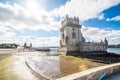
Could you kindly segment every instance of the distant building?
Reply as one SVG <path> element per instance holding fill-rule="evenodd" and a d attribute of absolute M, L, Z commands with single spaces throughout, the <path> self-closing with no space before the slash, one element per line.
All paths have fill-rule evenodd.
<path fill-rule="evenodd" d="M 107 51 L 108 43 L 107 39 L 103 40 L 105 41 L 97 42 L 86 42 L 84 37 L 83 36 L 81 32 L 81 27 L 83 26 L 79 25 L 79 19 L 78 17 L 70 18 L 67 16 L 66 17 L 62 22 L 61 24 L 62 26 L 60 30 L 61 34 L 60 38 L 61 36 L 60 43 L 60 47 L 59 51 L 67 53 L 68 52 L 75 51 L 86 52 L 90 52 L 101 51 L 105 52 Z"/>
<path fill-rule="evenodd" d="M 4 44 L 0 44 L 0 48 L 13 48 L 11 49 L 16 48 L 19 46 L 16 44 L 14 44 L 10 43 L 12 44 L 8 43 L 2 43 Z"/>

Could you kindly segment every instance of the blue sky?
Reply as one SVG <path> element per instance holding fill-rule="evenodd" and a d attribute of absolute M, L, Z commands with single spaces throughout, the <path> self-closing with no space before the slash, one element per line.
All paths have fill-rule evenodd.
<path fill-rule="evenodd" d="M 106 19 L 99 20 L 97 19 L 91 19 L 89 20 L 88 20 L 82 23 L 83 25 L 88 26 L 92 26 L 102 28 L 109 28 L 117 30 L 120 29 L 120 21 L 119 20 L 117 21 L 112 20 L 114 21 L 108 21 L 110 22 L 106 21 Z M 102 12 L 103 14 L 104 12 L 104 18 L 112 18 L 116 16 L 119 16 L 120 14 L 120 4 L 116 6 L 114 6 Z"/>
<path fill-rule="evenodd" d="M 80 22 L 78 23 L 82 24 L 82 31 L 83 35 L 86 39 L 86 41 L 100 41 L 101 39 L 104 40 L 105 36 L 108 40 L 110 45 L 111 44 L 120 44 L 120 0 L 0 0 L 0 29 L 1 27 L 0 34 L 0 43 L 15 43 L 22 44 L 27 41 L 28 41 L 28 43 L 32 42 L 34 46 L 58 46 L 59 44 L 60 36 L 60 32 L 59 30 L 61 26 L 61 22 L 64 18 L 67 13 L 70 17 L 78 16 L 80 20 Z"/>

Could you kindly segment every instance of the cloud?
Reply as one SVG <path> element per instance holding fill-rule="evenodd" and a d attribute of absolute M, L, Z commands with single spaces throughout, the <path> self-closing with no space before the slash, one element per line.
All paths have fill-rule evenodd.
<path fill-rule="evenodd" d="M 100 20 L 106 19 L 105 18 L 103 13 L 100 14 L 96 17 Z"/>
<path fill-rule="evenodd" d="M 7 27 L 6 27 L 0 25 L 0 36 L 1 38 L 0 39 L 13 37 L 17 35 L 13 32 L 9 30 L 11 29 Z"/>
<path fill-rule="evenodd" d="M 20 36 L 14 39 L 15 43 L 17 43 L 21 45 L 23 45 L 26 41 L 28 44 L 32 43 L 34 47 L 39 47 L 42 46 L 40 47 L 45 46 L 59 46 L 59 42 L 60 38 L 58 37 L 53 37 L 55 36 L 49 37 L 44 37 L 30 36 Z"/>
<path fill-rule="evenodd" d="M 25 36 L 21 35 L 18 36 L 14 31 L 13 32 L 11 27 L 8 27 L 0 26 L 0 35 L 1 39 L 0 37 L 0 43 L 16 43 L 20 45 L 22 45 L 26 42 L 27 42 L 29 46 L 30 43 L 32 43 L 34 47 L 47 46 L 59 46 L 59 40 L 60 40 L 59 36 L 57 37 L 53 36 L 47 37 L 38 37 L 34 35 Z"/>
<path fill-rule="evenodd" d="M 26 9 L 21 6 L 21 5 L 14 3 L 13 5 L 9 4 L 6 4 L 0 3 L 0 25 L 9 26 L 10 26 L 19 31 L 24 29 L 27 28 L 32 30 L 36 30 L 41 29 L 49 31 L 50 30 L 59 30 L 60 26 L 59 27 L 60 23 L 60 22 L 55 20 L 54 17 L 53 17 L 49 14 L 50 13 L 44 10 L 45 9 L 40 8 L 40 11 L 38 8 L 38 11 L 34 12 Z"/>
<path fill-rule="evenodd" d="M 0 25 L 0 43 L 11 43 L 11 41 L 14 42 L 13 39 L 14 38 L 16 37 L 16 34 L 12 31 L 11 30 L 9 27 L 5 27 Z"/>
<path fill-rule="evenodd" d="M 26 41 L 28 44 L 32 43 L 34 47 L 47 46 L 59 46 L 59 42 L 60 38 L 58 37 L 50 36 L 52 37 L 38 37 L 34 35 L 24 36 L 23 35 L 17 36 L 15 32 L 14 34 L 13 30 L 12 32 L 10 28 L 5 28 L 7 27 L 0 26 L 1 30 L 0 28 L 0 35 L 1 39 L 0 37 L 0 43 L 16 43 L 20 45 L 23 45 Z"/>
<path fill-rule="evenodd" d="M 103 13 L 100 17 L 101 12 L 113 6 L 115 6 L 119 4 L 120 2 L 120 0 L 73 0 L 69 1 L 64 5 L 60 7 L 55 9 L 53 12 L 54 15 L 64 17 L 67 13 L 68 15 L 73 17 L 74 16 L 78 16 L 81 22 L 82 21 L 83 21 L 94 18 L 98 18 L 99 15 L 99 19 L 102 19 L 103 17 Z"/>
<path fill-rule="evenodd" d="M 4 21 L 2 22 L 7 21 L 9 21 L 15 16 L 16 12 L 15 10 L 14 12 L 15 8 L 8 4 L 4 5 L 5 4 L 0 3 L 0 21 Z"/>
<path fill-rule="evenodd" d="M 59 30 L 61 26 L 60 27 L 60 22 L 65 15 L 68 14 L 70 16 L 79 16 L 80 21 L 83 21 L 94 18 L 103 19 L 104 19 L 104 14 L 101 12 L 107 9 L 120 3 L 120 0 L 75 0 L 67 1 L 65 5 L 60 6 L 60 7 L 55 9 L 52 11 L 47 11 L 42 7 L 37 4 L 37 0 L 33 0 L 30 2 L 27 0 L 23 5 L 21 4 L 13 3 L 12 5 L 8 3 L 5 4 L 1 3 L 0 4 L 0 24 L 3 26 L 10 26 L 15 29 L 19 31 L 20 31 L 27 28 L 32 30 L 36 30 L 41 29 L 48 31 L 53 30 Z M 25 7 L 24 4 L 27 3 Z M 59 18 L 57 21 L 56 18 Z"/>
<path fill-rule="evenodd" d="M 59 46 L 59 42 L 60 38 L 58 37 L 53 37 L 55 36 L 49 37 L 39 37 L 30 35 L 28 36 L 21 36 L 23 35 L 19 36 L 15 35 L 16 34 L 12 32 L 8 32 L 9 28 L 7 29 L 8 28 L 4 28 L 1 30 L 0 30 L 1 33 L 2 31 L 3 30 L 4 30 L 3 32 L 5 33 L 1 34 L 0 32 L 0 36 L 2 37 L 0 40 L 0 42 L 5 43 L 10 43 L 8 42 L 13 43 L 17 43 L 21 45 L 22 45 L 26 42 L 27 42 L 29 46 L 29 43 L 33 43 L 33 46 L 38 46 L 36 47 L 43 46 Z M 120 30 L 112 30 L 96 28 L 84 26 L 83 25 L 82 30 L 83 35 L 86 39 L 86 41 L 99 41 L 104 40 L 105 36 L 108 40 L 110 45 L 111 44 L 116 44 L 120 43 L 120 36 L 119 38 L 120 34 Z"/>
<path fill-rule="evenodd" d="M 116 44 L 120 43 L 119 39 L 120 41 L 120 36 L 119 38 L 120 34 L 120 30 L 112 30 L 102 29 L 98 28 L 88 27 L 83 26 L 82 29 L 83 36 L 86 38 L 88 38 L 90 39 L 86 41 L 92 40 L 90 41 L 97 41 L 104 40 L 104 38 L 107 38 L 109 42 L 109 44 Z"/>
<path fill-rule="evenodd" d="M 2 39 L 0 39 L 0 42 L 9 42 L 24 43 L 28 38 L 29 42 L 33 42 L 35 46 L 38 46 L 43 45 L 41 46 L 48 45 L 59 45 L 59 37 L 54 37 L 43 38 L 45 37 L 40 38 L 35 36 L 23 36 L 21 35 L 19 36 L 13 31 L 7 26 L 9 26 L 17 31 L 21 31 L 20 32 L 27 28 L 27 29 L 34 30 L 42 29 L 47 31 L 54 30 L 58 31 L 59 30 L 61 25 L 60 22 L 67 13 L 70 16 L 78 16 L 80 20 L 81 21 L 85 21 L 94 18 L 100 19 L 104 19 L 104 15 L 102 12 L 110 7 L 118 5 L 120 2 L 120 0 L 73 0 L 66 2 L 66 4 L 61 6 L 60 7 L 55 9 L 52 11 L 47 11 L 43 8 L 41 6 L 35 5 L 37 3 L 34 3 L 34 5 L 26 4 L 29 5 L 25 7 L 20 4 L 15 3 L 11 4 L 7 3 L 6 4 L 0 3 L 0 37 L 2 37 Z M 118 40 L 120 32 L 119 30 L 107 30 L 96 28 L 87 27 L 83 27 L 83 33 L 85 37 L 89 37 L 92 40 L 99 41 L 97 40 L 102 39 L 107 36 L 111 41 L 116 39 L 117 40 Z M 36 0 L 31 0 L 34 1 L 38 1 Z M 28 1 L 30 0 L 25 0 Z M 30 7 L 31 5 L 31 9 Z"/>
<path fill-rule="evenodd" d="M 106 21 L 120 21 L 120 15 L 118 16 L 116 16 L 112 18 L 107 18 Z"/>

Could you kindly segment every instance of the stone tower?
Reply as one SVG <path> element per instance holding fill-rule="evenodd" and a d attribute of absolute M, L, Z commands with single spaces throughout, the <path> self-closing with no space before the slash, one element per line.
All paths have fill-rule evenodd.
<path fill-rule="evenodd" d="M 84 42 L 85 39 L 83 37 L 81 31 L 81 25 L 79 25 L 79 18 L 78 17 L 70 18 L 66 15 L 66 17 L 62 22 L 61 24 L 62 26 L 60 30 L 61 34 L 60 47 L 60 51 L 61 51 L 65 53 L 69 52 L 73 51 L 71 52 L 75 51 L 79 51 L 80 48 L 78 43 L 83 42 Z"/>
<path fill-rule="evenodd" d="M 78 17 L 70 18 L 67 16 L 65 18 L 61 23 L 62 26 L 60 30 L 61 34 L 60 42 L 60 46 L 59 50 L 60 54 L 65 54 L 65 56 L 67 52 L 68 53 L 72 54 L 74 52 L 78 51 L 83 52 L 93 52 L 91 53 L 96 52 L 107 52 L 108 44 L 108 42 L 106 38 L 105 39 L 104 41 L 98 42 L 86 42 L 84 37 L 83 36 L 81 32 L 81 25 L 79 25 L 79 19 Z M 71 51 L 72 53 L 70 53 Z"/>
<path fill-rule="evenodd" d="M 104 41 L 106 49 L 108 48 L 108 39 L 107 41 L 106 37 Z"/>

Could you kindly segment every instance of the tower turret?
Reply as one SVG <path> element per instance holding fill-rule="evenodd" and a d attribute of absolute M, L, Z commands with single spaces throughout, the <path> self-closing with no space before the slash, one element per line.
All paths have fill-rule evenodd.
<path fill-rule="evenodd" d="M 82 35 L 81 30 L 81 25 L 79 25 L 79 19 L 80 18 L 76 17 L 71 18 L 67 16 L 69 15 L 66 15 L 66 17 L 62 22 L 61 24 L 62 26 L 60 30 L 61 32 L 61 41 L 60 39 L 61 46 L 60 47 L 66 51 L 64 52 L 75 51 L 79 51 L 79 48 L 80 47 L 76 46 L 80 44 L 78 43 L 82 41 L 83 43 L 85 40 Z"/>
<path fill-rule="evenodd" d="M 108 46 L 108 41 L 105 37 L 104 41 L 106 49 Z"/>

